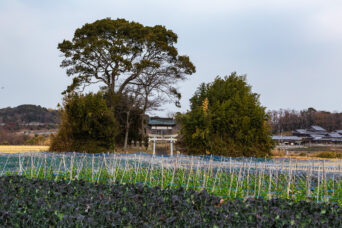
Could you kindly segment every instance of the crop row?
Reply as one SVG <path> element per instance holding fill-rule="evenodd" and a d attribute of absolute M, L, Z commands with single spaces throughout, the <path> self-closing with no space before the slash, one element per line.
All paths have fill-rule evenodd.
<path fill-rule="evenodd" d="M 22 176 L 1 176 L 0 182 L 0 226 L 11 227 L 100 227 L 106 226 L 117 227 L 341 227 L 341 221 L 342 208 L 336 204 L 332 204 L 303 201 L 296 201 L 281 199 L 273 199 L 267 200 L 262 198 L 248 199 L 243 200 L 239 199 L 225 201 L 204 191 L 199 192 L 192 189 L 174 188 L 149 187 L 142 184 L 111 184 L 93 183 L 86 181 L 73 181 L 34 179 L 29 179 Z"/>
<path fill-rule="evenodd" d="M 234 169 L 230 172 L 226 170 L 214 169 L 194 169 L 154 167 L 156 166 L 142 167 L 128 164 L 125 166 L 102 167 L 95 172 L 90 168 L 84 168 L 70 167 L 70 169 L 65 171 L 57 170 L 41 167 L 32 167 L 21 172 L 20 174 L 30 179 L 37 178 L 57 181 L 62 180 L 68 181 L 81 180 L 91 182 L 111 184 L 112 183 L 118 184 L 139 183 L 153 187 L 158 186 L 162 189 L 182 187 L 186 190 L 193 189 L 198 191 L 205 190 L 211 194 L 218 196 L 225 199 L 240 198 L 254 198 L 261 197 L 270 199 L 275 197 L 299 200 L 312 199 L 318 201 L 336 202 L 342 205 L 342 180 L 335 178 L 324 178 L 325 173 L 321 173 L 318 177 L 312 176 L 298 175 L 294 175 L 290 172 L 285 173 L 269 170 L 263 170 L 253 171 L 242 168 L 238 169 Z M 6 176 L 17 174 L 19 172 L 8 172 L 4 172 Z"/>
<path fill-rule="evenodd" d="M 261 197 L 270 199 L 276 197 L 297 200 L 304 200 L 308 199 L 318 201 L 335 202 L 342 205 L 342 183 L 340 167 L 330 168 L 323 163 L 319 166 L 310 165 L 303 168 L 297 164 L 283 163 L 277 166 L 247 162 L 219 161 L 215 163 L 210 160 L 206 163 L 202 160 L 178 158 L 162 158 L 127 156 L 67 156 L 63 155 L 57 156 L 14 156 L 0 160 L 1 175 L 12 175 L 17 174 L 32 178 L 38 178 L 58 181 L 63 180 L 69 181 L 78 180 L 83 180 L 91 182 L 124 184 L 131 183 L 139 183 L 153 187 L 158 185 L 161 189 L 182 187 L 187 190 L 191 189 L 200 191 L 205 189 L 209 193 L 225 199 L 240 198 L 254 198 Z"/>

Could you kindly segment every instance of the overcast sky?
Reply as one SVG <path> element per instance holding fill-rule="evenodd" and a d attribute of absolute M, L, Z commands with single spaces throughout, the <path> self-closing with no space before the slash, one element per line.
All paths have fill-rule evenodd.
<path fill-rule="evenodd" d="M 183 96 L 181 103 L 183 108 L 179 109 L 167 104 L 164 111 L 160 113 L 165 115 L 169 112 L 189 110 L 189 99 L 201 82 L 211 82 L 218 75 L 223 76 L 235 71 L 240 74 L 247 74 L 247 79 L 254 92 L 259 93 L 261 104 L 269 109 L 289 108 L 299 110 L 311 107 L 321 110 L 342 112 L 341 92 L 342 80 L 342 0 L 320 0 L 159 0 L 60 0 L 56 1 L 40 0 L 0 0 L 0 108 L 25 104 L 35 104 L 54 109 L 62 98 L 61 93 L 71 81 L 59 66 L 62 59 L 56 45 L 64 39 L 71 39 L 75 30 L 84 24 L 93 22 L 98 19 L 109 17 L 113 19 L 123 18 L 151 26 L 161 24 L 174 31 L 179 37 L 177 47 L 180 54 L 190 56 L 198 71 L 186 81 L 178 85 Z"/>

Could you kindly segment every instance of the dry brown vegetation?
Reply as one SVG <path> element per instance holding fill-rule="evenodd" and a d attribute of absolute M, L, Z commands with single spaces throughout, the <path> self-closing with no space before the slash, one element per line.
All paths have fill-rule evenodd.
<path fill-rule="evenodd" d="M 273 158 L 292 158 L 306 160 L 315 160 L 328 159 L 332 160 L 337 159 L 341 159 L 342 155 L 342 147 L 336 146 L 315 146 L 313 147 L 291 148 L 281 149 L 277 148 L 271 151 L 272 157 Z"/>
<path fill-rule="evenodd" d="M 17 153 L 34 152 L 44 152 L 48 151 L 49 146 L 45 146 L 27 145 L 0 145 L 0 153 Z"/>

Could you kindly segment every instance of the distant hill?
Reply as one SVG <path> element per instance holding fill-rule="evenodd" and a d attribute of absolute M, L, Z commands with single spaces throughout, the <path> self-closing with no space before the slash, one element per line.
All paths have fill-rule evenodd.
<path fill-rule="evenodd" d="M 4 108 L 0 109 L 0 124 L 5 125 L 9 124 L 22 125 L 37 125 L 42 124 L 57 125 L 59 122 L 59 114 L 57 110 L 48 109 L 40 106 L 34 105 L 21 105 L 16 107 L 10 108 L 12 107 Z"/>

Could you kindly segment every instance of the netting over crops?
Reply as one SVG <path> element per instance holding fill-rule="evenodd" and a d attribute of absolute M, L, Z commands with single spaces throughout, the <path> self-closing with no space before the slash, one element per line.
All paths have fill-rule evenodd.
<path fill-rule="evenodd" d="M 10 175 L 15 174 L 24 175 L 31 178 L 39 178 L 75 180 L 80 179 L 94 182 L 117 183 L 141 183 L 152 186 L 159 186 L 163 188 L 174 187 L 192 188 L 198 190 L 206 189 L 210 193 L 226 198 L 263 197 L 280 197 L 298 199 L 313 199 L 320 201 L 342 202 L 342 160 L 328 161 L 277 159 L 234 158 L 215 156 L 188 156 L 184 155 L 172 156 L 154 156 L 145 153 L 127 154 L 94 154 L 72 153 L 20 153 L 18 154 L 0 154 L 0 175 Z"/>

